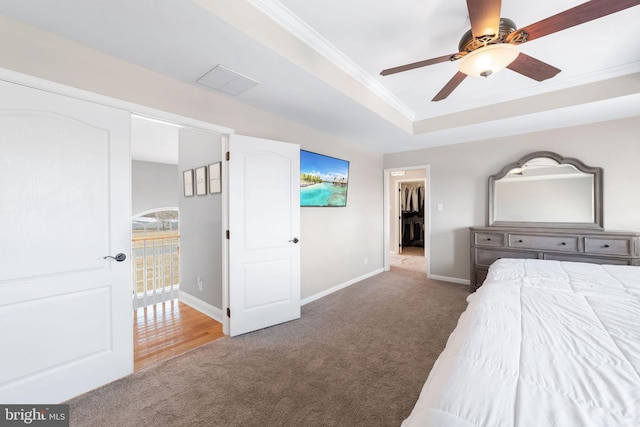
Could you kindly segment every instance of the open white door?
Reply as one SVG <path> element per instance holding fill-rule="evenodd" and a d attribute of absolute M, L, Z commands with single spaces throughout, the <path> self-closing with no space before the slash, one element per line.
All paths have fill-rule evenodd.
<path fill-rule="evenodd" d="M 129 254 L 131 245 L 129 112 L 0 81 L 0 343 L 0 402 L 38 404 L 57 403 L 131 373 L 133 369 L 132 309 Z"/>
<path fill-rule="evenodd" d="M 300 227 L 299 180 L 300 168 L 299 145 L 235 135 L 231 135 L 229 143 L 230 150 L 229 171 L 229 315 L 229 335 L 234 336 L 295 319 L 300 318 L 300 247 L 298 243 Z"/>

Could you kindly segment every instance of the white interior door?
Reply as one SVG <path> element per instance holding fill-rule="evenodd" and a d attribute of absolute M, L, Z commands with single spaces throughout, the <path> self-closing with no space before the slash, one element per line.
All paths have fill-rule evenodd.
<path fill-rule="evenodd" d="M 229 184 L 229 307 L 230 311 L 229 335 L 234 336 L 295 319 L 300 318 L 300 246 L 298 242 L 300 227 L 299 179 L 300 161 L 298 145 L 236 135 L 232 135 L 230 139 Z"/>
<path fill-rule="evenodd" d="M 0 403 L 57 403 L 128 374 L 133 370 L 132 319 L 129 252 L 131 239 L 129 116 L 127 112 L 5 82 L 0 82 L 0 315 Z M 103 257 L 120 253 L 128 255 L 124 261 Z"/>

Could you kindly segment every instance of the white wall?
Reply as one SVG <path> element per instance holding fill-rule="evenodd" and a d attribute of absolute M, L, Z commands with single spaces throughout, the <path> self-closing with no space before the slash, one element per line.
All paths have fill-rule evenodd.
<path fill-rule="evenodd" d="M 301 297 L 304 299 L 383 268 L 383 237 L 382 224 L 383 194 L 382 155 L 377 153 L 353 146 L 346 141 L 340 141 L 313 129 L 246 105 L 226 96 L 178 81 L 10 19 L 0 16 L 0 67 L 145 106 L 233 129 L 239 134 L 300 144 L 301 148 L 350 161 L 350 180 L 347 208 L 304 208 L 301 217 Z"/>
<path fill-rule="evenodd" d="M 367 274 L 375 270 L 383 268 L 383 189 L 382 156 L 351 146 L 327 146 L 315 143 L 302 143 L 300 148 L 350 161 L 347 206 L 343 208 L 313 207 L 301 207 L 301 237 L 302 300 L 327 289 L 329 284 L 335 286 Z"/>
<path fill-rule="evenodd" d="M 222 300 L 222 197 L 221 193 L 185 197 L 182 190 L 179 197 L 180 221 L 180 291 L 189 294 L 202 301 L 219 309 L 223 309 Z M 222 141 L 220 135 L 189 129 L 181 129 L 179 133 L 179 170 L 174 177 L 177 182 L 182 183 L 182 171 L 193 169 L 221 161 Z M 196 285 L 199 276 L 202 282 L 202 290 Z"/>
<path fill-rule="evenodd" d="M 640 197 L 638 171 L 640 163 L 640 117 L 533 133 L 517 136 L 385 155 L 384 168 L 391 168 L 430 164 L 431 186 L 431 205 L 443 204 L 443 212 L 431 210 L 431 274 L 461 279 L 469 279 L 469 227 L 487 225 L 487 199 L 488 177 L 498 172 L 507 164 L 518 160 L 528 153 L 543 150 L 555 152 L 565 157 L 575 157 L 590 166 L 598 166 L 604 168 L 604 224 L 606 230 L 621 230 L 640 231 Z"/>
<path fill-rule="evenodd" d="M 176 178 L 178 174 L 178 166 L 174 165 L 133 160 L 132 163 L 132 213 L 134 217 L 142 212 L 154 209 L 170 207 L 178 208 L 178 199 L 181 189 L 179 182 Z"/>

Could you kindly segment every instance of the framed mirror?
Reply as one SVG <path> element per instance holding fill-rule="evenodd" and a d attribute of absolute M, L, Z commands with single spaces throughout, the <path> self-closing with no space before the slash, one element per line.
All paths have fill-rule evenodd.
<path fill-rule="evenodd" d="M 575 158 L 565 158 L 555 153 L 547 151 L 542 151 L 528 154 L 516 162 L 508 164 L 498 173 L 489 177 L 489 226 L 506 226 L 589 229 L 603 229 L 603 172 L 601 168 L 588 166 Z"/>

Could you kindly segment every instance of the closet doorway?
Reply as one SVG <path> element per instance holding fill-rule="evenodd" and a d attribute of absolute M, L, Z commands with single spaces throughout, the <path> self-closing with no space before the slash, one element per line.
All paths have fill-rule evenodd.
<path fill-rule="evenodd" d="M 421 253 L 424 257 L 424 244 L 425 240 L 424 231 L 424 214 L 425 184 L 424 179 L 412 181 L 398 181 L 399 200 L 398 237 L 398 254 L 408 253 L 417 254 Z"/>
<path fill-rule="evenodd" d="M 385 224 L 386 250 L 385 269 L 398 269 L 404 271 L 429 276 L 429 205 L 428 166 L 388 170 L 385 171 L 385 198 L 387 206 Z"/>

